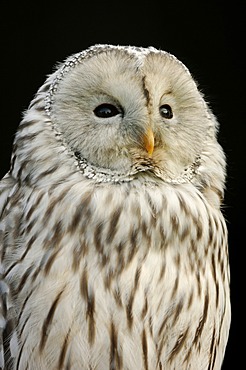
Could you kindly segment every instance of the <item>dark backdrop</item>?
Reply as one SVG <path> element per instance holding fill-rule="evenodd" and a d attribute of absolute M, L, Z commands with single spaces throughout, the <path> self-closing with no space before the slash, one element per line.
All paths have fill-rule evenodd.
<path fill-rule="evenodd" d="M 6 0 L 1 0 L 0 26 L 1 30 L 1 113 L 0 136 L 0 175 L 2 176 L 8 171 L 13 137 L 23 112 L 47 74 L 51 73 L 57 61 L 62 61 L 69 55 L 96 43 L 106 43 L 145 46 L 154 46 L 173 53 L 188 66 L 210 104 L 220 123 L 219 140 L 225 150 L 228 160 L 228 178 L 224 210 L 228 223 L 231 270 L 232 324 L 223 370 L 244 367 L 243 350 L 245 323 L 245 315 L 242 311 L 245 279 L 243 272 L 244 258 L 244 243 L 243 233 L 245 198 L 245 170 L 244 149 L 245 133 L 244 104 L 245 98 L 243 82 L 244 74 L 244 54 L 245 38 L 244 19 L 246 15 L 244 1 L 234 0 L 233 2 L 212 0 L 196 1 L 149 0 L 135 1 L 93 1 L 86 3 L 82 1 L 64 1 L 60 2 L 44 1 L 25 1 L 13 2 Z"/>

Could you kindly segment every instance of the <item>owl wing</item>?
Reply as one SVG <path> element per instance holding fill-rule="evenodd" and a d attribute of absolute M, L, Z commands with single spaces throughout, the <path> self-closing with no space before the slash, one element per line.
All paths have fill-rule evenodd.
<path fill-rule="evenodd" d="M 13 178 L 8 174 L 0 181 L 0 369 L 7 369 L 11 368 L 11 358 L 13 358 L 17 352 L 18 345 L 17 340 L 17 335 L 15 330 L 14 313 L 14 309 L 9 287 L 7 283 L 4 278 L 5 270 L 3 262 L 4 248 L 4 240 L 6 233 L 6 215 L 9 211 L 9 201 L 11 197 L 15 182 Z"/>

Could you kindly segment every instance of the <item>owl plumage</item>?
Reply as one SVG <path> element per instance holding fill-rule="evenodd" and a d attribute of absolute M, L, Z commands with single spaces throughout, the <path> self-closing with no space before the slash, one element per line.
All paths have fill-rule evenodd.
<path fill-rule="evenodd" d="M 154 370 L 209 370 L 221 368 L 228 337 L 230 322 L 229 272 L 226 223 L 220 210 L 225 186 L 225 157 L 216 137 L 218 124 L 186 67 L 172 55 L 156 49 L 105 45 L 96 45 L 69 58 L 49 76 L 34 98 L 24 116 L 15 138 L 10 170 L 0 183 L 1 298 L 0 303 L 0 369 L 33 369 Z"/>

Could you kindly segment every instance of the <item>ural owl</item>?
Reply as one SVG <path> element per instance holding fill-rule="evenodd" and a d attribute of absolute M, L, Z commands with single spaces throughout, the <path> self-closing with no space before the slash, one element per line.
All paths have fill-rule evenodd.
<path fill-rule="evenodd" d="M 107 45 L 96 45 L 69 58 L 50 75 L 37 93 L 26 112 L 15 137 L 10 171 L 0 182 L 1 246 L 0 369 L 59 370 L 63 369 L 120 370 L 209 370 L 221 368 L 230 326 L 229 274 L 226 224 L 220 209 L 223 196 L 225 177 L 225 157 L 216 137 L 217 123 L 186 67 L 171 54 L 153 48 L 127 47 Z"/>

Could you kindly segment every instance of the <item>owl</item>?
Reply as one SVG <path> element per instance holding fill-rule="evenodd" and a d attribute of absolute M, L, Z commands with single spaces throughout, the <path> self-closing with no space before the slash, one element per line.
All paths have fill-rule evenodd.
<path fill-rule="evenodd" d="M 226 224 L 221 209 L 225 184 L 225 155 L 217 140 L 218 123 L 187 68 L 170 53 L 152 48 L 98 44 L 71 56 L 56 68 L 38 91 L 25 113 L 14 140 L 10 170 L 0 183 L 0 276 L 0 369 L 31 370 L 217 370 L 221 368 L 229 334 L 230 312 L 229 268 Z"/>

